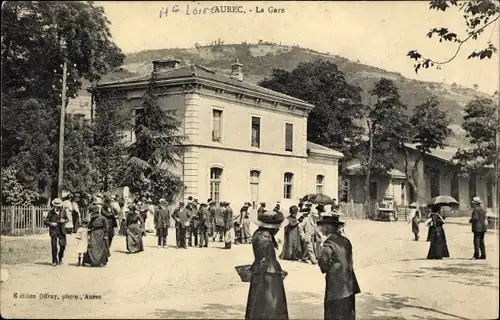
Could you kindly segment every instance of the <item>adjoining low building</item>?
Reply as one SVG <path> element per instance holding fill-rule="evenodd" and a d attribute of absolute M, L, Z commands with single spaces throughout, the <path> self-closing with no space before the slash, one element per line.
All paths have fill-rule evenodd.
<path fill-rule="evenodd" d="M 186 186 L 182 198 L 192 197 L 204 201 L 208 198 L 231 201 L 236 206 L 250 201 L 255 208 L 261 202 L 267 202 L 269 207 L 279 201 L 285 206 L 296 204 L 299 197 L 309 193 L 323 193 L 335 198 L 338 193 L 338 160 L 343 157 L 342 153 L 307 141 L 307 117 L 314 106 L 302 100 L 247 83 L 243 80 L 242 65 L 236 62 L 232 65 L 232 75 L 224 75 L 198 65 L 181 66 L 178 60 L 153 60 L 153 72 L 159 89 L 158 102 L 164 110 L 175 109 L 182 124 L 182 132 L 187 136 L 186 149 L 180 165 L 171 169 L 181 176 Z M 150 74 L 122 80 L 98 84 L 96 90 L 101 93 L 114 91 L 114 96 L 120 100 L 133 121 L 140 112 L 144 94 L 151 78 Z M 134 141 L 134 133 L 130 131 L 127 137 L 128 141 Z"/>
<path fill-rule="evenodd" d="M 493 167 L 487 167 L 481 168 L 467 177 L 460 177 L 457 166 L 451 160 L 458 150 L 449 146 L 442 149 L 432 149 L 430 154 L 426 154 L 418 166 L 418 182 L 420 199 L 416 198 L 406 180 L 406 176 L 404 172 L 404 154 L 398 154 L 396 161 L 396 166 L 385 175 L 371 176 L 369 188 L 369 198 L 374 201 L 380 202 L 384 196 L 391 196 L 394 200 L 396 205 L 405 206 L 414 201 L 418 201 L 424 205 L 430 198 L 440 195 L 448 195 L 454 197 L 459 203 L 460 214 L 468 214 L 472 197 L 478 196 L 482 199 L 484 208 L 491 213 L 498 212 L 499 208 L 496 208 L 496 190 Z M 350 175 L 345 181 L 342 189 L 346 190 L 343 195 L 343 200 L 349 202 L 364 203 L 364 192 L 365 176 L 360 163 L 355 160 L 346 165 Z M 410 165 L 411 167 L 419 154 L 414 144 L 405 145 L 410 154 Z"/>

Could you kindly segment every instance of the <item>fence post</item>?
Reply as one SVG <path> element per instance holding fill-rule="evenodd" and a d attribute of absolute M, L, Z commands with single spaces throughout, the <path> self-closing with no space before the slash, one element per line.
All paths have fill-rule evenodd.
<path fill-rule="evenodd" d="M 11 214 L 10 218 L 11 226 L 10 235 L 13 235 L 14 234 L 15 218 L 15 211 L 14 206 L 11 206 Z"/>
<path fill-rule="evenodd" d="M 31 218 L 32 222 L 32 228 L 33 234 L 35 234 L 36 228 L 36 211 L 34 206 L 31 206 L 32 220 Z"/>

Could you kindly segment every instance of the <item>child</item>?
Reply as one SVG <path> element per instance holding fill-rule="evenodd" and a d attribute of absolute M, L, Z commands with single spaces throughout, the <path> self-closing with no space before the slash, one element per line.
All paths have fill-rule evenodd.
<path fill-rule="evenodd" d="M 87 220 L 83 220 L 82 222 L 82 226 L 77 229 L 76 237 L 77 243 L 76 247 L 76 251 L 78 254 L 78 261 L 77 266 L 79 266 L 83 265 L 82 262 L 82 256 L 87 252 L 88 242 L 88 232 L 87 225 L 88 227 L 88 222 Z"/>
<path fill-rule="evenodd" d="M 248 212 L 244 212 L 244 217 L 242 221 L 241 236 L 241 242 L 244 243 L 251 243 L 250 224 L 249 214 Z"/>

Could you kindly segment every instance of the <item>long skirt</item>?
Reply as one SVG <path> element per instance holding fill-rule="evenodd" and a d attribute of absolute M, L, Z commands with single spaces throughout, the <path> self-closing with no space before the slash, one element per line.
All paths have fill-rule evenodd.
<path fill-rule="evenodd" d="M 278 273 L 260 273 L 258 274 L 252 274 L 247 302 L 245 319 L 288 319 L 288 314 L 286 297 L 282 275 Z"/>
<path fill-rule="evenodd" d="M 436 227 L 430 226 L 428 228 L 428 232 L 426 241 L 428 242 L 431 241 L 431 236 L 432 230 Z"/>
<path fill-rule="evenodd" d="M 121 236 L 126 236 L 127 232 L 126 234 L 126 220 L 124 219 L 122 219 L 120 223 L 119 230 L 118 234 Z"/>
<path fill-rule="evenodd" d="M 431 233 L 430 245 L 427 257 L 427 259 L 441 259 L 444 257 L 449 257 L 449 253 L 445 233 L 443 227 L 434 227 Z"/>
<path fill-rule="evenodd" d="M 142 237 L 143 237 L 142 228 L 137 224 L 132 224 L 128 226 L 127 231 L 126 242 L 127 250 L 131 253 L 135 253 L 144 251 L 144 249 Z"/>
<path fill-rule="evenodd" d="M 110 253 L 108 245 L 108 241 L 104 239 L 106 234 L 104 229 L 91 230 L 88 245 L 87 252 L 84 256 L 83 261 L 85 263 L 89 263 L 93 267 L 98 267 L 103 266 L 107 264 Z"/>
<path fill-rule="evenodd" d="M 342 299 L 328 300 L 330 301 L 324 300 L 324 320 L 355 320 L 355 295 L 350 296 Z"/>
<path fill-rule="evenodd" d="M 297 260 L 301 259 L 303 255 L 302 250 L 300 235 L 297 227 L 293 229 L 285 229 L 284 242 L 283 246 L 283 250 L 280 256 L 281 259 L 288 260 Z"/>

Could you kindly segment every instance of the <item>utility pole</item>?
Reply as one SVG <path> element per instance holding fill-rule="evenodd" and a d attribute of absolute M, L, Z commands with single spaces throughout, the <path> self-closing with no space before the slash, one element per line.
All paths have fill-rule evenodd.
<path fill-rule="evenodd" d="M 65 123 L 65 119 L 66 111 L 65 113 L 66 101 L 66 86 L 67 74 L 66 49 L 66 44 L 63 38 L 61 41 L 61 48 L 63 52 L 64 61 L 62 67 L 62 83 L 61 102 L 60 125 L 59 135 L 58 166 L 58 181 L 57 188 L 58 196 L 60 199 L 62 195 L 63 175 L 64 153 L 64 141 Z"/>

